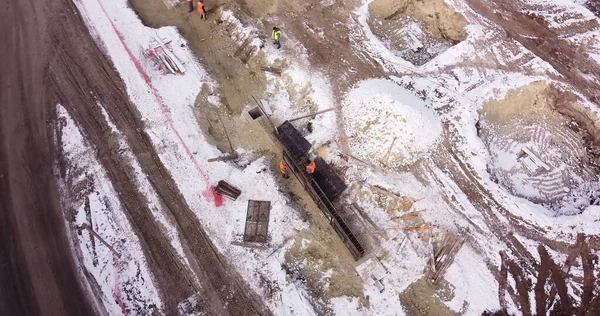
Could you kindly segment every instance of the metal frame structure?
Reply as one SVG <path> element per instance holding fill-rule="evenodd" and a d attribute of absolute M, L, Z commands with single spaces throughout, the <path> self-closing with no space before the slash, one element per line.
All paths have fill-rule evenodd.
<path fill-rule="evenodd" d="M 345 222 L 341 217 L 332 202 L 327 197 L 313 177 L 305 172 L 305 166 L 301 159 L 293 156 L 284 145 L 283 158 L 295 176 L 302 184 L 311 197 L 322 211 L 337 234 L 342 240 L 350 252 L 356 261 L 363 256 L 365 252 L 364 248 Z"/>

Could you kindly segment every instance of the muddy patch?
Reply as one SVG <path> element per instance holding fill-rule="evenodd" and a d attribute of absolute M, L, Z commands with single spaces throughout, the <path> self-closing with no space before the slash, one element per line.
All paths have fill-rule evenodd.
<path fill-rule="evenodd" d="M 426 0 L 422 1 L 408 0 L 375 0 L 369 6 L 369 18 L 368 23 L 373 33 L 377 36 L 393 51 L 399 56 L 415 65 L 423 65 L 454 45 L 466 38 L 466 33 L 464 29 L 467 23 L 464 17 L 455 11 L 442 0 Z"/>
<path fill-rule="evenodd" d="M 597 157 L 591 150 L 594 148 L 591 135 L 580 122 L 568 116 L 561 115 L 557 109 L 573 108 L 561 103 L 570 101 L 561 96 L 562 92 L 544 82 L 537 82 L 510 92 L 503 100 L 495 100 L 487 102 L 481 111 L 478 127 L 479 134 L 486 145 L 490 154 L 489 172 L 493 180 L 505 187 L 514 195 L 526 198 L 533 202 L 542 204 L 560 214 L 577 214 L 591 204 L 600 204 L 599 191 Z"/>
<path fill-rule="evenodd" d="M 298 234 L 292 247 L 285 255 L 286 261 L 283 267 L 287 275 L 299 285 L 304 286 L 312 298 L 310 303 L 318 314 L 326 314 L 331 312 L 328 301 L 332 298 L 344 296 L 360 298 L 363 302 L 363 282 L 354 269 L 354 261 L 344 245 L 336 240 L 337 236 L 332 235 L 327 223 L 323 223 L 320 227 L 302 231 Z"/>
<path fill-rule="evenodd" d="M 412 284 L 402 293 L 398 296 L 405 309 L 406 314 L 410 316 L 425 315 L 441 315 L 448 316 L 459 315 L 447 307 L 440 298 L 441 297 L 445 300 L 451 300 L 453 296 L 452 290 L 448 284 L 433 286 L 426 281 L 426 277 L 423 277 Z"/>

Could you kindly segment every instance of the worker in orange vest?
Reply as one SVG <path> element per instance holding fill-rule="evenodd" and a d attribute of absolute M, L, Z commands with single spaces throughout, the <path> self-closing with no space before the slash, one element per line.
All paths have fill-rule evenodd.
<path fill-rule="evenodd" d="M 316 166 L 315 162 L 313 161 L 311 161 L 306 167 L 306 172 L 309 174 L 313 174 L 315 172 Z"/>
<path fill-rule="evenodd" d="M 198 5 L 197 3 L 198 11 L 200 14 L 201 19 L 206 19 L 206 13 L 204 4 L 204 0 L 198 0 Z"/>
<path fill-rule="evenodd" d="M 189 8 L 188 13 L 191 13 L 194 9 L 193 0 L 187 0 Z"/>
<path fill-rule="evenodd" d="M 286 163 L 283 161 L 282 160 L 279 164 L 280 171 L 285 179 L 287 179 L 289 178 L 289 174 L 290 170 Z"/>

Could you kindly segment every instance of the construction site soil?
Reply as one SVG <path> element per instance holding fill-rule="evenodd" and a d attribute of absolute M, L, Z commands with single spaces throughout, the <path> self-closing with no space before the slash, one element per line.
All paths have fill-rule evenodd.
<path fill-rule="evenodd" d="M 51 1 L 42 6 L 31 1 L 6 0 L 0 17 L 1 37 L 6 44 L 1 47 L 0 100 L 0 236 L 0 310 L 10 315 L 87 315 L 100 314 L 91 289 L 86 286 L 71 247 L 71 233 L 65 227 L 65 214 L 69 214 L 69 205 L 61 202 L 61 193 L 57 190 L 56 172 L 64 182 L 66 166 L 61 162 L 59 125 L 55 119 L 56 104 L 63 105 L 95 149 L 138 236 L 167 314 L 175 314 L 179 302 L 197 293 L 206 297 L 204 310 L 215 315 L 253 315 L 268 314 L 258 296 L 252 292 L 214 246 L 177 188 L 172 177 L 157 155 L 134 104 L 130 101 L 121 78 L 90 36 L 74 4 L 66 0 Z M 598 236 L 580 237 L 575 245 L 547 238 L 542 228 L 532 226 L 510 212 L 478 180 L 478 176 L 452 144 L 459 141 L 452 123 L 444 127 L 444 140 L 431 159 L 436 166 L 420 165 L 416 173 L 438 168 L 444 169 L 481 212 L 489 233 L 505 243 L 509 249 L 502 257 L 502 266 L 494 276 L 500 285 L 500 305 L 506 308 L 506 293 L 519 304 L 524 315 L 543 314 L 550 311 L 588 316 L 600 314 L 600 296 L 593 293 L 598 260 L 589 251 L 600 249 Z M 133 0 L 129 3 L 148 27 L 176 26 L 219 85 L 226 107 L 206 107 L 196 110 L 201 125 L 220 148 L 226 148 L 223 132 L 205 124 L 222 116 L 232 131 L 234 144 L 274 157 L 281 151 L 263 127 L 249 128 L 239 117 L 254 94 L 260 95 L 265 89 L 266 79 L 260 68 L 262 61 L 237 59 L 235 45 L 226 36 L 213 15 L 222 5 L 207 0 L 209 21 L 200 21 L 197 16 L 187 14 L 184 2 L 169 10 L 161 0 Z M 333 87 L 338 117 L 342 117 L 339 104 L 343 94 L 359 80 L 384 76 L 382 68 L 365 53 L 352 49 L 352 35 L 346 22 L 358 3 L 351 0 L 313 10 L 315 2 L 290 1 L 284 5 L 276 1 L 249 0 L 230 4 L 237 14 L 259 19 L 264 25 L 279 24 L 285 18 L 285 31 L 295 38 L 302 38 L 312 65 L 337 77 Z M 600 106 L 600 82 L 587 78 L 600 76 L 600 66 L 577 53 L 576 48 L 551 29 L 544 21 L 522 13 L 516 0 L 503 1 L 465 0 L 475 11 L 505 30 L 506 34 L 549 63 L 588 98 Z M 320 274 L 310 272 L 310 262 L 315 269 L 341 267 L 323 296 L 361 296 L 360 282 L 352 270 L 354 263 L 319 212 L 298 184 L 286 185 L 316 229 L 302 232 L 296 243 L 304 236 L 314 241 L 307 249 L 293 248 L 287 256 L 290 262 L 310 258 L 304 273 L 315 291 L 319 290 Z M 101 112 L 100 102 L 128 144 L 174 222 L 191 268 L 181 265 L 170 242 L 153 217 L 136 183 L 132 165 L 115 150 L 117 142 Z M 422 278 L 399 296 L 410 315 L 454 315 L 433 293 L 437 291 Z M 422 12 L 409 0 L 407 7 L 398 13 L 420 17 L 433 38 L 442 38 L 454 44 L 464 38 L 462 20 L 449 12 L 456 19 L 427 21 L 428 12 Z M 573 102 L 556 102 L 558 112 L 572 117 L 589 132 L 591 144 L 597 145 L 600 140 L 597 123 Z M 565 268 L 582 264 L 584 273 L 582 278 L 560 269 L 545 249 L 567 255 Z M 539 264 L 510 231 L 544 245 L 539 248 Z M 564 284 L 571 280 L 581 285 L 581 304 L 572 304 Z M 529 298 L 530 282 L 524 275 L 537 275 L 534 300 Z M 485 252 L 474 234 L 465 237 L 477 251 Z M 375 1 L 372 10 L 389 5 L 390 1 Z M 210 91 L 202 91 L 197 103 L 203 103 Z M 589 0 L 587 6 L 598 14 L 599 7 Z M 438 10 L 448 10 L 439 6 L 443 1 L 431 1 Z M 509 273 L 515 281 L 513 286 L 507 280 Z M 339 130 L 344 131 L 342 120 L 338 120 Z M 394 18 L 382 13 L 380 19 Z M 557 295 L 561 304 L 553 305 Z M 49 162 L 58 162 L 58 170 Z M 422 295 L 434 298 L 423 301 Z"/>

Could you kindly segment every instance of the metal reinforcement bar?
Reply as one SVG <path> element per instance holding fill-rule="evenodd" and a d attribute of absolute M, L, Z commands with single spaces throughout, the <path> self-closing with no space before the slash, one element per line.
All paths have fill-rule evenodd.
<path fill-rule="evenodd" d="M 284 147 L 284 159 L 296 177 L 303 185 L 312 198 L 317 204 L 329 221 L 335 231 L 342 240 L 350 252 L 356 260 L 360 259 L 364 254 L 364 248 L 345 222 L 338 213 L 336 209 L 315 180 L 304 172 L 303 171 L 305 167 L 300 160 L 296 158 Z"/>

